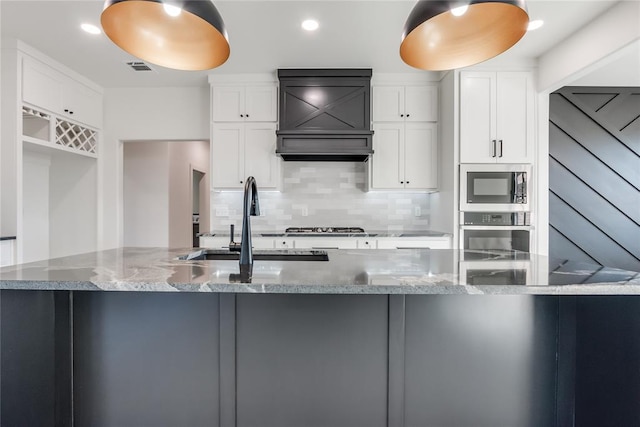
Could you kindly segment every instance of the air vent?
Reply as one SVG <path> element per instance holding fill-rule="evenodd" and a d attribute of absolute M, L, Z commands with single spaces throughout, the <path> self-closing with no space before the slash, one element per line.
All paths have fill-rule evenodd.
<path fill-rule="evenodd" d="M 139 61 L 133 61 L 125 63 L 129 66 L 135 71 L 137 72 L 142 71 L 153 71 L 146 63 Z"/>

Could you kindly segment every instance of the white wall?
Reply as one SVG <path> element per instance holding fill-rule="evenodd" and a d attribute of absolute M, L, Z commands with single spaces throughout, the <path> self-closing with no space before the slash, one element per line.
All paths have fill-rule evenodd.
<path fill-rule="evenodd" d="M 538 89 L 540 92 L 553 91 L 597 68 L 597 63 L 601 60 L 632 43 L 640 38 L 640 1 L 621 1 L 596 19 L 544 54 L 539 59 Z"/>
<path fill-rule="evenodd" d="M 440 85 L 439 146 L 439 192 L 430 195 L 431 211 L 431 229 L 452 233 L 454 237 L 453 244 L 457 246 L 457 238 L 458 226 L 457 222 L 458 214 L 458 203 L 456 199 L 458 182 L 458 169 L 457 165 L 458 151 L 456 144 L 458 126 L 456 110 L 458 105 L 456 101 L 458 93 L 458 83 L 457 73 L 452 71 L 446 74 Z"/>
<path fill-rule="evenodd" d="M 96 159 L 70 153 L 56 152 L 52 156 L 49 184 L 50 257 L 53 258 L 97 251 L 97 168 Z"/>
<path fill-rule="evenodd" d="M 51 155 L 25 150 L 23 157 L 24 164 L 23 171 L 23 213 L 22 258 L 17 262 L 27 262 L 43 260 L 50 258 L 50 227 L 49 216 L 50 212 L 49 187 Z"/>
<path fill-rule="evenodd" d="M 124 196 L 124 246 L 168 247 L 169 241 L 169 142 L 147 141 L 149 142 L 124 142 L 124 163 L 123 168 Z"/>
<path fill-rule="evenodd" d="M 190 142 L 169 142 L 169 247 L 192 247 L 192 223 L 193 205 L 192 201 L 193 189 L 193 168 L 206 174 L 204 180 L 209 181 L 209 141 L 192 141 Z M 208 220 L 209 192 L 207 191 L 200 203 L 201 208 L 200 216 L 202 220 L 201 227 L 205 232 L 208 228 Z"/>
<path fill-rule="evenodd" d="M 99 153 L 99 186 L 102 196 L 99 205 L 99 222 L 100 226 L 99 245 L 102 250 L 122 246 L 123 241 L 122 206 L 122 141 L 145 140 L 209 140 L 209 86 L 182 88 L 121 88 L 105 90 L 104 133 Z"/>

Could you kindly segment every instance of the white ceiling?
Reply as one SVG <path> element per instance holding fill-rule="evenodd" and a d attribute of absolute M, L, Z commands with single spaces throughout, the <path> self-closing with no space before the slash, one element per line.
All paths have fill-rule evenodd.
<path fill-rule="evenodd" d="M 86 22 L 98 25 L 103 2 L 99 0 L 62 1 L 58 0 L 0 0 L 1 34 L 2 39 L 17 38 L 82 74 L 104 87 L 205 86 L 207 74 L 271 73 L 278 68 L 297 67 L 364 67 L 387 73 L 420 72 L 406 65 L 400 60 L 398 53 L 402 26 L 416 1 L 394 0 L 365 1 L 361 0 L 296 0 L 283 1 L 213 0 L 227 25 L 232 50 L 230 59 L 218 69 L 202 72 L 176 71 L 154 66 L 154 72 L 135 73 L 123 64 L 133 58 L 109 41 L 105 35 L 92 36 L 80 30 L 80 24 Z M 541 29 L 529 33 L 514 47 L 493 61 L 508 62 L 534 59 L 615 4 L 615 0 L 565 0 L 557 1 L 530 0 L 528 6 L 530 19 L 545 19 L 545 24 Z M 300 22 L 310 16 L 320 21 L 320 29 L 312 34 L 300 30 Z"/>

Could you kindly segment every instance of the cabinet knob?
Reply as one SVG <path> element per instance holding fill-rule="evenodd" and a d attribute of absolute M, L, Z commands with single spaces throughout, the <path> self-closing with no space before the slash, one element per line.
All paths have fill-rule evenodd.
<path fill-rule="evenodd" d="M 244 115 L 248 118 L 249 118 L 249 114 Z"/>
<path fill-rule="evenodd" d="M 68 113 L 70 111 L 68 109 L 64 109 L 64 112 Z"/>
<path fill-rule="evenodd" d="M 410 182 L 411 181 L 406 181 L 406 184 L 409 184 Z"/>
<path fill-rule="evenodd" d="M 400 117 L 404 117 L 404 114 L 401 114 Z"/>
<path fill-rule="evenodd" d="M 410 114 L 406 114 L 407 119 L 409 116 L 410 118 Z"/>
<path fill-rule="evenodd" d="M 74 114 L 74 112 L 73 111 L 69 111 L 69 114 Z"/>
<path fill-rule="evenodd" d="M 243 181 L 239 181 L 241 185 L 243 182 Z"/>
<path fill-rule="evenodd" d="M 243 117 L 245 116 L 242 114 L 240 114 L 241 119 Z"/>
<path fill-rule="evenodd" d="M 404 181 L 400 181 L 401 184 L 404 184 Z"/>

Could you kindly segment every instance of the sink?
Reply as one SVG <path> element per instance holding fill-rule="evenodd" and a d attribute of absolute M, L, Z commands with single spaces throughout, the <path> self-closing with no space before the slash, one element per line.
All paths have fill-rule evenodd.
<path fill-rule="evenodd" d="M 253 250 L 253 259 L 256 261 L 329 261 L 327 252 L 318 250 Z M 227 250 L 203 249 L 177 258 L 181 260 L 239 260 L 240 252 L 232 252 Z"/>

